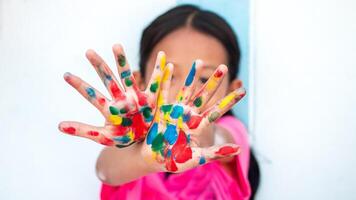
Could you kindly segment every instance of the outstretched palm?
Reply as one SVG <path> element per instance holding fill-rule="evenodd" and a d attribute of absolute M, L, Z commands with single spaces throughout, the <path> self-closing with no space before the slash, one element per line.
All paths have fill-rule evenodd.
<path fill-rule="evenodd" d="M 179 92 L 175 102 L 170 105 L 167 101 L 168 92 L 170 85 L 170 81 L 173 69 L 171 64 L 167 65 L 163 76 L 161 90 L 158 103 L 158 108 L 152 125 L 147 135 L 142 151 L 145 161 L 156 167 L 159 171 L 180 172 L 221 157 L 236 155 L 240 152 L 239 146 L 232 144 L 227 144 L 205 148 L 198 147 L 197 135 L 202 134 L 203 127 L 204 128 L 217 119 L 227 111 L 245 95 L 245 91 L 241 88 L 230 93 L 230 94 L 210 108 L 203 112 L 203 108 L 215 92 L 227 71 L 226 65 L 220 65 L 204 86 L 200 89 L 194 97 L 192 97 L 194 86 L 198 78 L 203 66 L 202 62 L 198 60 L 194 62 L 190 72 L 186 79 L 185 84 Z"/>
<path fill-rule="evenodd" d="M 163 52 L 158 52 L 155 68 L 148 86 L 145 91 L 140 91 L 131 72 L 130 67 L 126 59 L 123 49 L 121 45 L 114 45 L 113 50 L 118 70 L 123 88 L 122 88 L 110 69 L 103 59 L 92 50 L 87 51 L 86 56 L 97 72 L 111 96 L 111 100 L 107 98 L 102 94 L 87 83 L 82 80 L 78 77 L 69 73 L 64 74 L 64 79 L 100 111 L 106 120 L 105 125 L 101 127 L 93 126 L 77 122 L 67 121 L 59 123 L 59 129 L 63 132 L 74 135 L 91 139 L 99 143 L 110 146 L 115 145 L 119 147 L 125 147 L 135 142 L 144 140 L 148 130 L 151 125 L 157 106 L 157 95 L 159 92 L 160 84 L 165 66 L 165 56 Z"/>

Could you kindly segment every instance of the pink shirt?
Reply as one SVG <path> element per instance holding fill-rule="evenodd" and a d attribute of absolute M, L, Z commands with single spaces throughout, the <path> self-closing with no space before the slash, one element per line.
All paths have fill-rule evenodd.
<path fill-rule="evenodd" d="M 238 200 L 245 200 L 249 199 L 250 193 L 250 186 L 247 178 L 248 174 L 249 160 L 250 151 L 248 141 L 247 132 L 243 124 L 238 120 L 231 116 L 224 116 L 216 122 L 229 131 L 234 138 L 235 142 L 241 146 L 242 153 L 235 157 L 236 163 L 234 167 L 236 171 L 236 177 L 230 176 L 217 161 L 212 162 L 184 172 L 176 174 L 172 174 L 167 178 L 165 178 L 165 173 L 157 173 L 148 175 L 131 182 L 115 187 L 103 184 L 101 192 L 101 200 L 136 199 L 179 200 L 182 199 L 197 199 L 202 200 L 208 199 L 227 200 L 231 199 Z"/>

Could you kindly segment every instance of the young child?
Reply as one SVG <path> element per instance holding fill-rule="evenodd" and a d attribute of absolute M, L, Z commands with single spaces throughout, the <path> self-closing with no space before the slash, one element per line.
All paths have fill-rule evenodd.
<path fill-rule="evenodd" d="M 228 109 L 244 95 L 241 81 L 236 79 L 240 57 L 240 53 L 236 37 L 229 25 L 215 13 L 203 11 L 196 7 L 187 5 L 174 8 L 155 19 L 143 32 L 140 50 L 140 72 L 131 73 L 121 45 L 114 45 L 113 49 L 124 90 L 120 88 L 111 71 L 101 58 L 92 50 L 87 51 L 87 57 L 99 74 L 113 99 L 112 101 L 74 75 L 66 74 L 65 79 L 95 106 L 99 109 L 106 119 L 105 127 L 96 127 L 75 122 L 62 122 L 58 128 L 66 133 L 88 138 L 107 146 L 100 155 L 97 162 L 97 174 L 103 184 L 100 198 L 107 200 L 120 199 L 249 199 L 251 193 L 248 178 L 250 152 L 246 130 L 243 125 Z M 227 111 L 224 116 L 217 119 Z"/>

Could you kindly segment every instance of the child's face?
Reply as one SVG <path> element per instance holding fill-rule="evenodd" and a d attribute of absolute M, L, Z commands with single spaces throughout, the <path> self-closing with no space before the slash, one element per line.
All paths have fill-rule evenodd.
<path fill-rule="evenodd" d="M 171 33 L 165 37 L 156 45 L 149 58 L 146 67 L 146 73 L 144 79 L 145 86 L 149 80 L 155 64 L 155 61 L 158 51 L 164 51 L 167 56 L 167 63 L 172 62 L 174 65 L 174 69 L 171 86 L 169 101 L 173 102 L 179 90 L 183 85 L 186 77 L 188 74 L 194 60 L 199 59 L 203 60 L 205 67 L 199 78 L 200 80 L 196 88 L 195 92 L 202 87 L 203 83 L 211 76 L 219 64 L 228 64 L 227 52 L 221 43 L 215 38 L 203 33 L 201 33 L 191 28 L 181 28 Z M 210 107 L 217 101 L 225 96 L 229 90 L 228 74 L 226 75 L 220 87 L 206 106 L 205 109 Z"/>

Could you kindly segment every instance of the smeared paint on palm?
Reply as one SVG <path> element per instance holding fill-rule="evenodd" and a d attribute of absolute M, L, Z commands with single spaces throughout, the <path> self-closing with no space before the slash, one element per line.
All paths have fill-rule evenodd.
<path fill-rule="evenodd" d="M 204 128 L 215 121 L 227 111 L 245 95 L 245 90 L 241 88 L 232 92 L 227 96 L 210 108 L 206 109 L 204 107 L 216 91 L 227 71 L 226 65 L 220 65 L 209 79 L 199 91 L 193 97 L 194 89 L 200 73 L 203 68 L 203 62 L 197 59 L 193 64 L 191 69 L 181 90 L 180 90 L 174 103 L 170 104 L 167 100 L 173 68 L 171 64 L 167 64 L 162 80 L 161 90 L 158 100 L 158 108 L 154 118 L 154 121 L 147 135 L 143 150 L 144 159 L 148 162 L 157 166 L 158 170 L 173 172 L 180 172 L 197 166 L 218 158 L 235 155 L 240 152 L 239 146 L 234 144 L 227 144 L 205 148 L 200 148 L 196 139 L 198 135 L 202 134 Z"/>
<path fill-rule="evenodd" d="M 77 122 L 67 121 L 60 123 L 59 128 L 62 132 L 69 134 L 91 139 L 104 145 L 110 146 L 125 147 L 135 142 L 144 140 L 148 130 L 152 123 L 155 111 L 157 107 L 157 98 L 160 88 L 160 84 L 165 66 L 166 58 L 163 52 L 158 52 L 155 68 L 148 86 L 145 91 L 140 91 L 131 72 L 130 67 L 126 59 L 125 54 L 121 45 L 114 45 L 113 50 L 122 86 L 120 86 L 119 82 L 115 77 L 113 73 L 103 59 L 92 50 L 87 51 L 86 56 L 97 72 L 105 86 L 109 92 L 111 99 L 106 98 L 104 95 L 78 77 L 69 73 L 64 74 L 64 79 L 101 112 L 106 120 L 105 126 L 99 127 L 93 126 Z"/>

